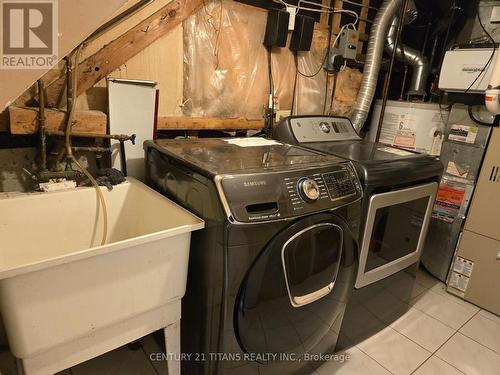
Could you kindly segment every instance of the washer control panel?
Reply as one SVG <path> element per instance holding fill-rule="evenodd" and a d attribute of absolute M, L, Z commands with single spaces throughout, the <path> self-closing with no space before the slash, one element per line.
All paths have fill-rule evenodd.
<path fill-rule="evenodd" d="M 353 166 L 351 162 L 344 162 L 333 165 L 302 170 L 286 171 L 275 173 L 267 173 L 220 176 L 219 180 L 221 197 L 230 220 L 234 222 L 244 223 L 277 220 L 328 210 L 358 201 L 362 196 L 362 188 Z"/>
<path fill-rule="evenodd" d="M 334 171 L 323 173 L 316 173 L 305 176 L 293 177 L 286 177 L 284 180 L 285 187 L 292 206 L 293 211 L 302 210 L 313 205 L 318 201 L 320 204 L 340 201 L 355 197 L 360 193 L 361 188 L 356 175 L 350 168 L 342 168 Z"/>

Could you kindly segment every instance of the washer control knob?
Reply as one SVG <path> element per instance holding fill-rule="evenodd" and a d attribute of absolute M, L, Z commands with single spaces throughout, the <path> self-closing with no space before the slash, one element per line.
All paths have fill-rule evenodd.
<path fill-rule="evenodd" d="M 304 200 L 308 202 L 312 202 L 318 200 L 318 199 L 320 195 L 320 190 L 318 185 L 317 182 L 312 179 L 306 178 L 302 180 L 301 180 L 298 187 L 299 189 L 299 193 Z"/>
<path fill-rule="evenodd" d="M 320 130 L 325 133 L 330 133 L 331 129 L 330 125 L 326 122 L 321 122 L 319 125 Z"/>

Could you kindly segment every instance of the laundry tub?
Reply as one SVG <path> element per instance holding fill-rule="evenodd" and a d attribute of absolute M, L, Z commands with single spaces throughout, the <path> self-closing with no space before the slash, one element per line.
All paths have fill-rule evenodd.
<path fill-rule="evenodd" d="M 204 227 L 203 221 L 135 179 L 130 178 L 124 183 L 115 187 L 112 191 L 102 188 L 108 212 L 108 234 L 106 244 L 102 246 L 103 217 L 94 188 L 78 188 L 61 192 L 7 195 L 0 199 L 0 307 L 11 350 L 21 368 L 20 373 L 32 375 L 52 374 L 114 349 L 159 329 L 165 329 L 167 352 L 173 360 L 168 362 L 169 374 L 179 373 L 178 355 L 180 348 L 179 323 L 181 316 L 181 299 L 185 292 L 191 232 Z"/>

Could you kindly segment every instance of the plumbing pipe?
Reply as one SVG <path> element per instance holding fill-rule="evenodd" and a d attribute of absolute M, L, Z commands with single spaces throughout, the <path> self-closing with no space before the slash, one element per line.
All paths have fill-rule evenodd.
<path fill-rule="evenodd" d="M 112 139 L 120 141 L 131 141 L 135 145 L 136 134 L 129 135 L 121 134 L 99 134 L 79 133 L 75 133 L 71 132 L 71 137 L 84 138 L 93 138 Z M 65 133 L 61 131 L 51 130 L 47 130 L 47 134 L 53 136 L 65 136 Z"/>
<path fill-rule="evenodd" d="M 88 146 L 72 146 L 72 150 L 75 152 L 90 152 L 102 154 L 105 153 L 109 153 L 109 155 L 112 151 L 110 147 L 89 146 Z"/>
<path fill-rule="evenodd" d="M 404 67 L 404 73 L 401 88 L 400 94 L 399 101 L 403 101 L 404 99 L 404 91 L 406 83 L 408 71 L 408 67 L 406 64 Z"/>
<path fill-rule="evenodd" d="M 379 140 L 387 103 L 389 89 L 391 81 L 394 64 L 395 59 L 396 55 L 396 49 L 394 49 L 391 57 L 389 69 L 388 73 L 387 84 L 385 85 L 382 99 L 382 103 L 380 115 L 377 127 L 376 138 L 376 142 L 380 141 Z M 398 45 L 402 30 L 404 21 L 404 18 L 409 0 L 404 0 L 403 6 L 401 12 L 401 16 L 399 19 L 397 31 L 396 35 L 395 44 Z"/>
<path fill-rule="evenodd" d="M 38 118 L 39 129 L 40 141 L 41 167 L 41 171 L 43 172 L 47 171 L 47 145 L 45 121 L 45 102 L 44 83 L 42 79 L 40 79 L 37 81 L 38 83 L 39 105 Z"/>
<path fill-rule="evenodd" d="M 392 54 L 396 49 L 396 59 L 412 66 L 412 77 L 407 95 L 412 95 L 425 97 L 427 80 L 429 72 L 429 66 L 427 58 L 418 50 L 409 46 L 403 45 L 400 48 L 396 47 L 396 38 L 400 16 L 396 15 L 393 19 L 386 38 L 386 52 Z M 411 23 L 416 17 L 418 13 L 413 0 L 409 0 L 408 7 L 404 17 L 404 25 Z"/>
<path fill-rule="evenodd" d="M 120 156 L 121 166 L 122 172 L 125 177 L 127 177 L 127 172 L 126 157 L 124 141 L 120 141 L 119 143 L 120 147 Z"/>
<path fill-rule="evenodd" d="M 38 179 L 42 181 L 47 181 L 51 179 L 57 179 L 61 178 L 72 179 L 79 177 L 83 176 L 81 175 L 83 174 L 78 171 L 74 170 L 54 171 L 45 170 L 38 173 Z"/>
<path fill-rule="evenodd" d="M 73 124 L 74 103 L 73 100 L 75 96 L 73 89 L 74 84 L 73 83 L 74 78 L 73 73 L 73 64 L 71 56 L 65 57 L 66 63 L 66 80 L 67 88 L 66 93 L 67 97 L 66 116 L 67 116 L 65 132 L 65 140 L 66 158 L 71 159 L 72 152 L 71 145 L 71 131 Z M 79 53 L 80 47 L 76 53 Z"/>
<path fill-rule="evenodd" d="M 77 88 L 77 79 L 79 56 L 84 44 L 81 44 L 76 51 L 74 65 L 70 58 L 67 58 L 67 71 L 68 75 L 67 84 L 67 121 L 65 135 L 65 140 L 66 156 L 70 167 L 72 162 L 76 165 L 79 170 L 90 180 L 96 191 L 98 201 L 100 201 L 103 214 L 103 230 L 101 242 L 101 246 L 106 243 L 108 227 L 108 220 L 107 209 L 104 197 L 98 183 L 88 170 L 82 166 L 78 160 L 74 156 L 71 144 L 71 131 L 73 124 L 73 118 L 74 114 Z M 75 69 L 75 71 L 73 75 L 73 65 Z"/>
<path fill-rule="evenodd" d="M 377 85 L 378 77 L 385 44 L 385 37 L 395 15 L 401 5 L 403 0 L 384 0 L 378 11 L 375 19 L 371 28 L 362 80 L 360 88 L 351 118 L 355 130 L 359 133 L 363 126 L 368 116 Z"/>

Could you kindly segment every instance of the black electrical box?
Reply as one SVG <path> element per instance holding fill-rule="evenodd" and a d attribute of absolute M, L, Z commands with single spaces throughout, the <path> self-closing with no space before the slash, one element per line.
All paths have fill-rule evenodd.
<path fill-rule="evenodd" d="M 289 12 L 283 11 L 277 9 L 273 9 L 268 12 L 267 20 L 266 29 L 264 40 L 264 45 L 267 47 L 285 47 L 287 41 L 289 18 Z"/>
<path fill-rule="evenodd" d="M 297 15 L 295 21 L 295 27 L 293 31 L 289 48 L 293 51 L 309 51 L 311 47 L 314 29 L 314 24 L 315 22 L 313 18 L 301 15 Z"/>

